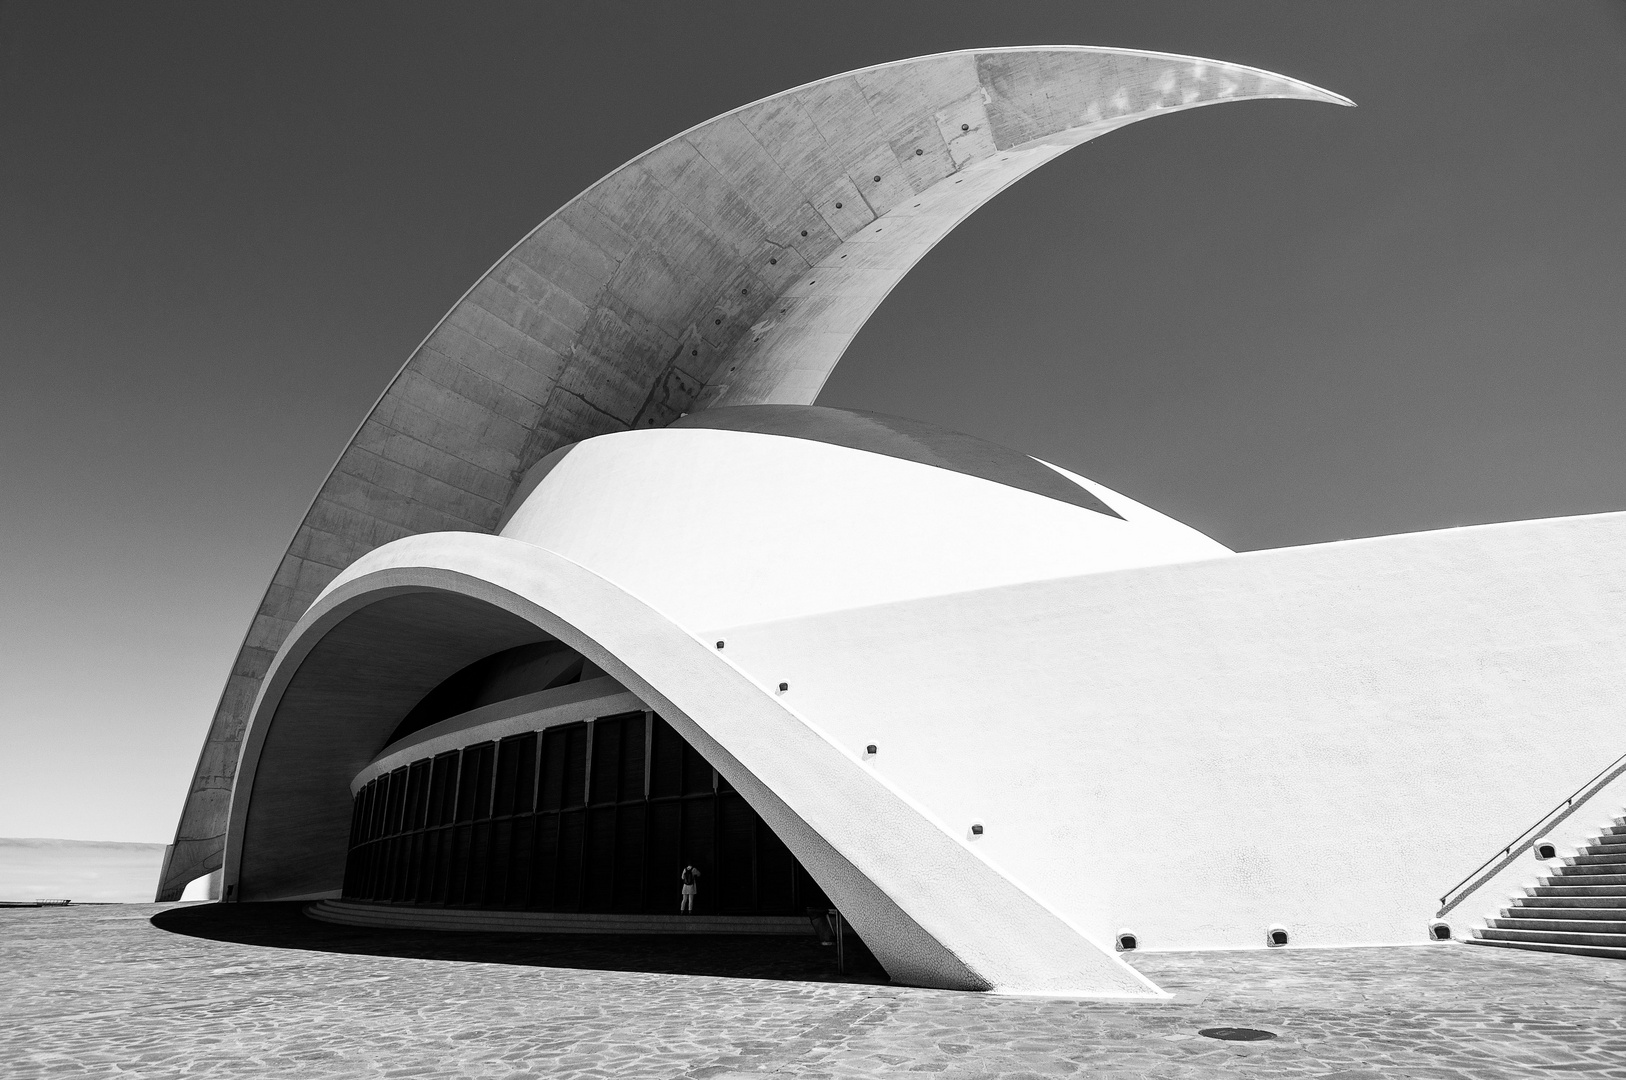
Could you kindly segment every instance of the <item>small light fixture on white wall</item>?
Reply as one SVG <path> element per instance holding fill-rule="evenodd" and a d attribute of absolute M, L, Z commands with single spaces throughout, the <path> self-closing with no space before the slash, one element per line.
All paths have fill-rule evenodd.
<path fill-rule="evenodd" d="M 1268 947 L 1275 948 L 1288 946 L 1289 936 L 1286 928 L 1278 925 L 1270 928 L 1267 932 L 1266 942 Z"/>
<path fill-rule="evenodd" d="M 970 824 L 969 831 L 970 838 L 980 838 L 984 833 L 984 824 L 979 821 L 975 821 Z"/>

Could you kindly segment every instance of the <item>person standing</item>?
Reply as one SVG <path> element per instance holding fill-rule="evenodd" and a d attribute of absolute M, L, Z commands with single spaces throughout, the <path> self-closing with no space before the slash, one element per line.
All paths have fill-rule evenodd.
<path fill-rule="evenodd" d="M 702 872 L 691 864 L 684 867 L 681 873 L 682 890 L 680 906 L 680 913 L 693 913 L 698 889 L 698 882 Z"/>

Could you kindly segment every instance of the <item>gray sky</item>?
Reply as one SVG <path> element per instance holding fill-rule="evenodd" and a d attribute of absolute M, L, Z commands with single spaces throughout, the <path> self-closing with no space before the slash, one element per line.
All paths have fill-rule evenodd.
<path fill-rule="evenodd" d="M 890 59 L 974 46 L 1069 43 L 1166 50 L 1258 65 L 1352 96 L 1360 109 L 1265 101 L 1197 110 L 1141 123 L 1086 146 L 1018 184 L 961 227 L 905 280 L 856 341 L 819 401 L 910 416 L 980 435 L 1084 473 L 1246 550 L 1520 518 L 1626 510 L 1626 6 L 1618 2 L 1173 2 L 707 4 L 64 4 L 0 4 L 0 836 L 167 841 L 220 689 L 257 601 L 309 500 L 379 391 L 441 314 L 501 253 L 564 200 L 646 147 L 719 112 L 806 81 Z"/>

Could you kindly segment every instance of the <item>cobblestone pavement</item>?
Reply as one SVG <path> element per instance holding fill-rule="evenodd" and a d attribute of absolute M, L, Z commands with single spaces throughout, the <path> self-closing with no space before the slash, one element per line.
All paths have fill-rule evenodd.
<path fill-rule="evenodd" d="M 1134 963 L 1177 997 L 1173 1004 L 1107 1004 L 926 991 L 883 985 L 591 969 L 586 962 L 618 963 L 612 944 L 560 945 L 555 956 L 578 966 L 542 966 L 551 947 L 531 941 L 529 958 L 507 964 L 378 954 L 388 941 L 337 938 L 301 949 L 267 945 L 296 922 L 226 940 L 168 932 L 148 921 L 162 907 L 150 905 L 0 911 L 0 1076 L 563 1077 L 815 1078 L 927 1073 L 950 1079 L 998 1077 L 1493 1078 L 1563 1075 L 1626 1077 L 1626 963 L 1443 944 L 1415 948 L 1140 954 Z M 1280 1034 L 1271 1042 L 1225 1043 L 1195 1036 L 1199 1027 L 1258 1026 Z M 672 969 L 699 947 L 692 941 L 674 951 L 647 944 Z M 804 961 L 789 953 L 757 966 L 795 974 Z M 714 972 L 747 962 L 720 947 L 710 950 Z"/>

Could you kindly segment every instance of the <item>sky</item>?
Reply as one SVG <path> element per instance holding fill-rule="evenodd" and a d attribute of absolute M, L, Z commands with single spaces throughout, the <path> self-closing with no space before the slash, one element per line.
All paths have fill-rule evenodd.
<path fill-rule="evenodd" d="M 857 338 L 818 401 L 922 419 L 1009 445 L 1105 483 L 1242 551 L 1515 519 L 1626 510 L 1626 4 L 1611 2 L 1247 2 L 638 3 L 28 3 L 0 2 L 0 836 L 156 842 L 170 839 L 206 727 L 251 615 L 310 498 L 390 377 L 444 312 L 517 239 L 584 186 L 666 137 L 737 105 L 834 73 L 905 57 L 984 45 L 1095 44 L 1185 53 L 1260 66 L 1351 96 L 1358 109 L 1267 101 L 1193 110 L 1131 126 L 1075 151 L 1014 186 L 958 229 L 908 276 Z"/>

